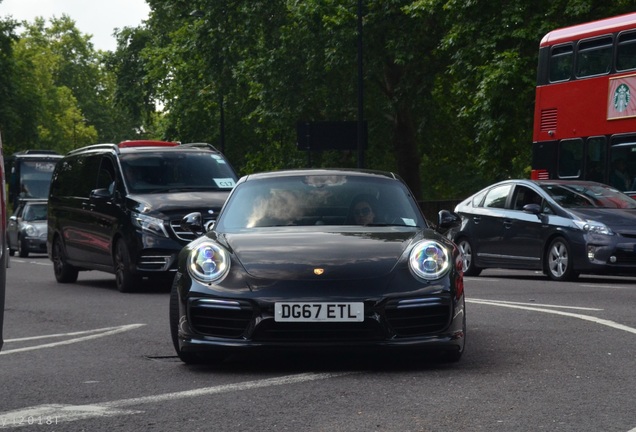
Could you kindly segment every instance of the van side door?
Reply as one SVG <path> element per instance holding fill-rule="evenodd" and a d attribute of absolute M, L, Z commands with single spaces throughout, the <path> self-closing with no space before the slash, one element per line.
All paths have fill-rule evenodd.
<path fill-rule="evenodd" d="M 97 264 L 105 266 L 113 266 L 112 253 L 112 240 L 119 223 L 120 216 L 122 212 L 116 202 L 115 189 L 115 167 L 110 155 L 104 155 L 100 160 L 96 183 L 94 188 L 91 192 L 89 198 L 89 207 L 95 241 L 91 252 L 94 256 Z"/>

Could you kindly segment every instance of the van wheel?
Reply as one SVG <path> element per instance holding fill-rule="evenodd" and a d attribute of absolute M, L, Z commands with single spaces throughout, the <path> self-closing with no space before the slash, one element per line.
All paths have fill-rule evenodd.
<path fill-rule="evenodd" d="M 18 253 L 19 257 L 23 258 L 27 258 L 29 256 L 29 252 L 25 242 L 23 239 L 18 239 Z"/>
<path fill-rule="evenodd" d="M 52 259 L 55 277 L 58 283 L 73 283 L 77 281 L 78 275 L 78 269 L 67 262 L 63 245 L 59 237 L 56 237 L 53 243 L 51 259 Z"/>
<path fill-rule="evenodd" d="M 472 245 L 468 238 L 464 237 L 459 239 L 457 243 L 459 249 L 462 255 L 462 268 L 465 276 L 477 276 L 481 273 L 482 269 L 475 266 L 474 258 L 473 249 Z"/>
<path fill-rule="evenodd" d="M 547 274 L 552 280 L 559 281 L 571 281 L 577 279 L 579 274 L 573 270 L 573 262 L 568 242 L 563 238 L 557 236 L 550 244 L 547 250 L 546 255 Z"/>
<path fill-rule="evenodd" d="M 124 241 L 122 240 L 118 240 L 116 245 L 114 257 L 116 284 L 119 291 L 123 293 L 133 292 L 141 283 L 142 279 L 140 276 L 134 274 L 130 271 L 131 265 L 130 256 Z"/>

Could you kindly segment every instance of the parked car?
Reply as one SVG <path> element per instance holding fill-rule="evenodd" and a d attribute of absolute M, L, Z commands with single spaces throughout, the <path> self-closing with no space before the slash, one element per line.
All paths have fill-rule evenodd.
<path fill-rule="evenodd" d="M 407 186 L 395 174 L 354 170 L 295 170 L 250 175 L 240 179 L 211 230 L 185 247 L 181 253 L 170 299 L 170 328 L 176 354 L 186 363 L 222 359 L 231 352 L 263 348 L 319 348 L 354 349 L 373 348 L 434 349 L 451 361 L 458 361 L 464 351 L 466 326 L 463 278 L 459 251 L 453 243 L 429 227 Z M 205 232 L 200 213 L 192 213 L 184 219 L 183 226 L 198 234 Z"/>
<path fill-rule="evenodd" d="M 138 288 L 144 277 L 152 282 L 169 285 L 176 269 L 176 257 L 181 248 L 194 238 L 192 233 L 180 229 L 181 218 L 193 211 L 201 212 L 207 222 L 214 221 L 237 179 L 236 173 L 224 156 L 209 144 L 183 144 L 159 141 L 125 141 L 119 144 L 98 144 L 71 151 L 56 166 L 51 182 L 48 211 L 47 251 L 52 262 L 56 280 L 61 283 L 71 283 L 77 280 L 79 270 L 99 270 L 115 274 L 116 285 L 121 292 L 129 292 Z"/>
<path fill-rule="evenodd" d="M 605 184 L 585 181 L 533 180 L 507 180 L 487 187 L 468 198 L 456 206 L 457 221 L 462 224 L 449 234 L 462 251 L 464 274 L 476 276 L 485 268 L 525 269 L 541 271 L 555 281 L 575 280 L 580 273 L 595 274 L 636 274 L 636 200 Z M 441 219 L 450 225 L 452 216 L 447 212 L 442 211 Z"/>
<path fill-rule="evenodd" d="M 14 255 L 17 250 L 19 257 L 28 257 L 29 253 L 46 253 L 47 227 L 47 199 L 20 199 L 13 215 L 9 219 L 7 227 L 7 236 L 10 257 Z"/>

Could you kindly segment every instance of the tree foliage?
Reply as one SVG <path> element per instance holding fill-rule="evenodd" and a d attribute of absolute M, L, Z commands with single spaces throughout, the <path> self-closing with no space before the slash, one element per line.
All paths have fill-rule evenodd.
<path fill-rule="evenodd" d="M 220 146 L 241 173 L 308 166 L 355 166 L 396 171 L 409 185 L 418 199 L 460 198 L 497 179 L 528 176 L 538 45 L 544 34 L 555 28 L 632 11 L 635 0 L 538 0 L 530 3 L 524 0 L 362 0 L 364 117 L 368 125 L 368 145 L 360 162 L 355 151 L 334 151 L 308 154 L 296 147 L 296 125 L 298 121 L 356 120 L 358 113 L 357 40 L 357 1 L 330 0 L 147 0 L 152 13 L 140 27 L 120 29 L 115 53 L 94 52 L 89 38 L 78 33 L 69 17 L 51 21 L 48 28 L 42 20 L 26 24 L 27 31 L 16 37 L 16 22 L 0 20 L 0 42 L 3 48 L 0 71 L 15 78 L 0 85 L 0 96 L 13 101 L 15 109 L 0 108 L 0 125 L 10 145 L 64 149 L 72 142 L 79 144 L 135 138 L 161 138 L 185 142 L 204 141 Z"/>

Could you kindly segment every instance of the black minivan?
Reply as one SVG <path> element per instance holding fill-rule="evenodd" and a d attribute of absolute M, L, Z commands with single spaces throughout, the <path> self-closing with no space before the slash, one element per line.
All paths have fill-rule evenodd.
<path fill-rule="evenodd" d="M 176 266 L 176 258 L 181 248 L 194 238 L 194 233 L 180 229 L 181 220 L 187 213 L 200 212 L 204 217 L 204 223 L 213 222 L 237 180 L 237 174 L 222 154 L 209 144 L 184 144 L 162 141 L 125 141 L 119 144 L 98 144 L 73 150 L 57 163 L 51 182 L 48 210 L 47 252 L 53 263 L 56 280 L 61 283 L 76 282 L 79 270 L 99 270 L 115 274 L 117 288 L 122 292 L 134 291 L 145 278 L 163 284 L 172 280 Z"/>

